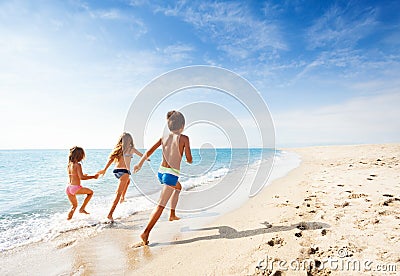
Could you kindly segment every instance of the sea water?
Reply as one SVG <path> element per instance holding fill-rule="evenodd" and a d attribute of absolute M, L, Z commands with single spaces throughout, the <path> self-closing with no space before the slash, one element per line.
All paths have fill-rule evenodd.
<path fill-rule="evenodd" d="M 110 167 L 105 176 L 95 180 L 82 181 L 81 185 L 94 190 L 94 195 L 86 209 L 91 215 L 80 214 L 77 210 L 72 220 L 66 221 L 67 214 L 71 206 L 66 195 L 65 190 L 68 181 L 67 166 L 69 150 L 0 150 L 0 251 L 43 240 L 51 240 L 64 232 L 85 227 L 89 227 L 107 221 L 106 217 L 113 201 L 118 183 L 112 172 L 114 166 Z M 217 179 L 221 179 L 241 166 L 253 166 L 275 156 L 274 171 L 278 171 L 280 176 L 285 174 L 297 164 L 296 157 L 285 152 L 268 149 L 192 149 L 193 164 L 182 163 L 180 181 L 185 191 L 208 185 Z M 127 201 L 118 205 L 114 214 L 115 219 L 127 217 L 137 212 L 152 209 L 155 205 L 142 194 L 157 195 L 161 189 L 156 173 L 161 161 L 161 151 L 157 150 L 145 164 L 139 173 L 131 176 L 131 184 L 126 195 Z M 105 166 L 110 150 L 87 149 L 86 157 L 82 162 L 83 172 L 90 175 L 94 174 Z M 85 195 L 78 195 L 78 201 L 80 205 Z M 132 166 L 138 161 L 139 157 L 135 156 L 132 161 Z"/>

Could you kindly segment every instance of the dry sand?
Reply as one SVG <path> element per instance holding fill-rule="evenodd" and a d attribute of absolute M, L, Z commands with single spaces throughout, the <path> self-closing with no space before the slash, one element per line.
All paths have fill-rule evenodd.
<path fill-rule="evenodd" d="M 397 270 L 397 276 L 400 270 L 400 144 L 384 145 L 337 146 L 291 149 L 302 157 L 302 164 L 283 178 L 277 180 L 239 209 L 224 216 L 214 222 L 206 229 L 193 229 L 194 237 L 178 241 L 173 246 L 162 249 L 162 254 L 157 254 L 151 261 L 132 272 L 140 274 L 221 275 L 250 275 L 254 274 L 297 275 L 381 275 L 396 274 L 396 272 L 379 272 L 375 270 Z M 296 271 L 291 270 L 305 260 L 313 260 L 314 267 L 308 270 Z M 360 272 L 357 271 L 360 262 Z M 330 259 L 331 263 L 324 262 Z"/>
<path fill-rule="evenodd" d="M 400 144 L 382 145 L 338 146 L 286 149 L 298 153 L 302 160 L 301 165 L 284 177 L 276 180 L 238 209 L 216 219 L 205 227 L 190 221 L 195 217 L 187 216 L 180 222 L 167 222 L 165 214 L 152 235 L 150 246 L 136 249 L 131 248 L 139 231 L 147 221 L 148 213 L 136 216 L 130 221 L 113 225 L 99 233 L 86 234 L 87 238 L 77 240 L 72 234 L 45 244 L 33 245 L 2 254 L 1 275 L 29 274 L 36 275 L 213 275 L 398 275 L 400 270 Z M 312 264 L 304 270 L 301 266 L 305 264 Z"/>

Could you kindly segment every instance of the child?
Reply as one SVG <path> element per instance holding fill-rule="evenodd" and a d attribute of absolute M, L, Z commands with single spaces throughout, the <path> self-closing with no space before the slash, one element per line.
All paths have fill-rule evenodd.
<path fill-rule="evenodd" d="M 72 217 L 76 209 L 78 204 L 76 194 L 87 194 L 87 195 L 79 211 L 80 213 L 89 214 L 85 209 L 86 206 L 92 197 L 94 192 L 90 189 L 81 186 L 81 180 L 96 179 L 100 176 L 97 174 L 90 176 L 86 174 L 83 174 L 81 165 L 79 162 L 85 158 L 85 154 L 84 150 L 80 147 L 76 146 L 70 149 L 69 158 L 69 162 L 67 168 L 69 176 L 69 184 L 66 189 L 66 191 L 68 198 L 71 203 L 72 207 L 69 213 L 67 218 L 69 221 Z"/>
<path fill-rule="evenodd" d="M 158 178 L 161 184 L 164 184 L 162 190 L 158 204 L 151 216 L 149 221 L 145 229 L 141 235 L 142 242 L 135 246 L 147 245 L 150 232 L 161 215 L 168 201 L 172 195 L 171 204 L 171 209 L 169 219 L 170 221 L 179 220 L 175 213 L 175 209 L 177 205 L 179 194 L 182 187 L 178 180 L 183 153 L 185 153 L 186 159 L 188 163 L 192 163 L 192 157 L 190 148 L 189 139 L 187 136 L 181 134 L 185 125 L 185 119 L 181 112 L 175 111 L 171 111 L 167 113 L 167 119 L 168 127 L 171 132 L 158 140 L 142 157 L 139 163 L 134 166 L 134 173 L 138 172 L 141 168 L 145 160 L 150 157 L 153 152 L 160 146 L 162 146 L 162 162 L 158 172 Z"/>
<path fill-rule="evenodd" d="M 115 176 L 119 181 L 119 185 L 117 190 L 115 199 L 109 213 L 107 217 L 110 221 L 114 221 L 113 218 L 113 213 L 119 201 L 121 203 L 125 200 L 125 196 L 130 180 L 129 175 L 131 175 L 130 168 L 131 159 L 134 153 L 141 157 L 144 155 L 142 153 L 135 149 L 133 142 L 132 136 L 128 133 L 124 132 L 119 139 L 118 142 L 109 156 L 109 160 L 104 169 L 97 172 L 103 176 L 107 170 L 114 161 L 116 164 L 113 172 Z"/>

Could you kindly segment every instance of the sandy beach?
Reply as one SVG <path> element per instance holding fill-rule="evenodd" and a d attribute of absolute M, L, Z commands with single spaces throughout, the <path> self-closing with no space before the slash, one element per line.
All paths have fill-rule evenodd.
<path fill-rule="evenodd" d="M 104 226 L 101 231 L 84 229 L 63 235 L 51 242 L 34 244 L 1 253 L 0 275 L 156 275 L 373 275 L 398 275 L 400 268 L 400 235 L 400 144 L 335 146 L 284 149 L 298 154 L 302 161 L 299 167 L 265 187 L 258 195 L 248 200 L 239 208 L 221 216 L 206 212 L 207 221 L 201 220 L 194 214 L 184 214 L 181 221 L 169 222 L 165 213 L 150 237 L 150 246 L 134 249 L 130 246 L 139 240 L 137 235 L 147 221 L 148 213 L 136 214 L 124 222 Z"/>

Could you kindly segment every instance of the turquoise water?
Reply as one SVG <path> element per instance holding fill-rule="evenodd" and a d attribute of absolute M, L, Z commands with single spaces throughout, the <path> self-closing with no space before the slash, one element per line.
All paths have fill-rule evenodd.
<path fill-rule="evenodd" d="M 111 166 L 105 176 L 96 180 L 81 181 L 83 186 L 90 188 L 94 191 L 94 197 L 87 206 L 90 216 L 75 214 L 72 221 L 66 221 L 66 217 L 70 204 L 65 193 L 65 187 L 68 181 L 66 169 L 68 157 L 68 150 L 0 150 L 0 250 L 6 250 L 20 245 L 54 237 L 63 232 L 101 222 L 105 219 L 111 205 L 118 182 L 112 173 Z M 265 149 L 192 149 L 193 163 L 189 165 L 183 162 L 180 180 L 184 189 L 189 192 L 192 187 L 206 185 L 216 179 L 223 177 L 240 166 L 251 165 L 273 156 L 273 150 Z M 147 194 L 154 194 L 160 191 L 161 187 L 156 177 L 157 169 L 161 161 L 161 151 L 157 150 L 151 157 L 151 161 L 146 163 L 138 174 L 131 177 L 133 183 L 129 187 L 127 194 L 128 202 L 118 205 L 114 217 L 119 218 L 128 216 L 138 211 L 149 209 L 153 206 L 134 185 L 139 185 L 141 191 Z M 110 150 L 101 150 L 86 150 L 86 159 L 82 162 L 83 172 L 92 175 L 105 166 Z M 136 155 L 132 161 L 132 167 L 139 159 Z M 78 202 L 82 202 L 84 196 L 78 196 Z M 277 150 L 277 156 L 283 154 Z"/>

